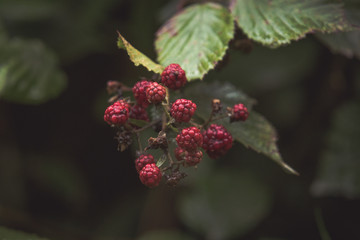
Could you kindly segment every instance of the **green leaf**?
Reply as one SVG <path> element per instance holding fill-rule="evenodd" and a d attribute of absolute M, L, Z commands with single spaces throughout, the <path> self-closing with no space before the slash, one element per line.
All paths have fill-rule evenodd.
<path fill-rule="evenodd" d="M 157 160 L 156 165 L 156 166 L 160 168 L 166 161 L 167 160 L 167 156 L 164 154 Z"/>
<path fill-rule="evenodd" d="M 6 66 L 0 66 L 0 95 L 1 93 L 3 88 L 5 87 L 7 74 L 8 72 L 8 67 Z"/>
<path fill-rule="evenodd" d="M 220 71 L 214 71 L 209 74 L 209 79 L 224 79 L 242 88 L 245 92 L 250 93 L 254 92 L 257 94 L 261 94 L 285 87 L 293 84 L 307 77 L 314 70 L 319 59 L 319 52 L 318 43 L 310 39 L 305 39 L 277 49 L 276 50 L 263 46 L 255 45 L 251 53 L 245 55 L 237 50 L 230 50 L 231 61 Z M 296 55 L 296 61 L 288 61 L 294 57 Z"/>
<path fill-rule="evenodd" d="M 195 239 L 181 232 L 166 230 L 159 230 L 157 231 L 153 231 L 147 232 L 144 234 L 139 238 L 137 240 L 179 240 L 191 240 Z"/>
<path fill-rule="evenodd" d="M 235 140 L 239 141 L 247 147 L 252 149 L 269 157 L 282 167 L 286 172 L 297 175 L 299 174 L 283 161 L 276 144 L 277 140 L 277 135 L 276 131 L 272 125 L 261 115 L 255 111 L 251 111 L 248 118 L 245 122 L 238 122 L 230 123 L 224 120 L 219 122 L 223 125 L 230 131 L 233 136 Z"/>
<path fill-rule="evenodd" d="M 354 2 L 347 0 L 344 7 L 345 9 L 345 15 L 351 25 L 357 28 L 355 30 L 347 32 L 334 33 L 328 34 L 316 34 L 317 37 L 335 53 L 339 53 L 344 55 L 349 58 L 356 57 L 360 60 L 360 29 L 359 31 L 360 25 L 360 2 Z"/>
<path fill-rule="evenodd" d="M 350 28 L 349 24 L 345 21 L 341 5 L 337 4 L 329 4 L 324 0 L 260 0 L 232 0 L 230 8 L 233 15 L 240 27 L 249 38 L 268 46 L 275 47 L 289 43 L 293 40 L 297 40 L 304 37 L 307 33 L 318 32 L 327 33 L 339 31 L 343 31 Z"/>
<path fill-rule="evenodd" d="M 335 113 L 327 141 L 326 148 L 323 153 L 320 161 L 317 176 L 311 187 L 311 194 L 317 197 L 328 196 L 341 196 L 349 198 L 360 198 L 360 151 L 359 147 L 360 143 L 360 130 L 358 126 L 360 119 L 360 100 L 356 102 L 351 102 L 344 105 L 339 109 Z"/>
<path fill-rule="evenodd" d="M 218 62 L 222 59 L 228 48 L 229 41 L 233 38 L 234 32 L 234 28 L 233 19 L 228 10 L 220 5 L 211 3 L 205 4 L 198 4 L 190 6 L 173 17 L 161 27 L 157 33 L 155 44 L 156 50 L 158 54 L 158 60 L 162 65 L 166 66 L 172 63 L 179 63 L 186 72 L 188 80 L 202 79 L 207 72 L 215 67 Z"/>
<path fill-rule="evenodd" d="M 136 119 L 130 118 L 129 117 L 128 122 L 138 127 L 140 127 L 140 128 L 145 126 L 149 124 L 149 122 L 147 121 Z"/>
<path fill-rule="evenodd" d="M 223 108 L 230 107 L 235 104 L 240 102 L 246 105 L 246 106 L 250 111 L 256 102 L 256 100 L 249 97 L 243 92 L 238 89 L 236 89 L 234 85 L 228 82 L 221 82 L 215 81 L 210 83 L 196 83 L 191 86 L 185 90 L 185 95 L 191 100 L 197 104 L 196 114 L 205 120 L 209 117 L 211 110 L 211 104 L 213 99 L 220 99 L 223 106 Z"/>
<path fill-rule="evenodd" d="M 193 191 L 184 192 L 181 196 L 178 209 L 183 223 L 195 231 L 204 235 L 203 239 L 239 239 L 239 236 L 244 234 L 255 227 L 258 223 L 266 217 L 271 207 L 272 198 L 269 190 L 266 185 L 250 172 L 227 169 L 223 170 L 216 168 L 207 179 L 200 184 L 194 187 Z"/>
<path fill-rule="evenodd" d="M 59 69 L 57 59 L 54 54 L 39 41 L 26 41 L 18 39 L 9 40 L 8 42 L 0 40 L 0 86 L 0 98 L 3 98 L 7 100 L 25 104 L 37 104 L 45 102 L 58 96 L 64 89 L 66 85 L 66 78 L 63 72 Z"/>
<path fill-rule="evenodd" d="M 5 40 L 7 37 L 6 31 L 5 30 L 1 22 L 0 23 L 0 42 Z"/>
<path fill-rule="evenodd" d="M 230 124 L 228 120 L 217 121 L 226 127 L 233 136 L 235 140 L 240 142 L 246 146 L 269 157 L 281 166 L 286 172 L 298 175 L 298 173 L 283 161 L 276 144 L 277 138 L 275 129 L 264 117 L 254 111 L 251 111 L 252 105 L 254 101 L 246 96 L 245 94 L 238 90 L 232 85 L 228 83 L 221 83 L 216 82 L 209 84 L 199 83 L 185 90 L 186 95 L 197 104 L 197 109 L 196 114 L 204 120 L 208 119 L 211 109 L 211 102 L 213 98 L 220 98 L 225 108 L 227 106 L 231 107 L 235 104 L 241 102 L 248 106 L 250 111 L 249 118 L 244 122 L 235 122 Z M 200 96 L 199 92 L 203 93 Z"/>
<path fill-rule="evenodd" d="M 349 58 L 356 57 L 360 60 L 360 31 L 350 31 L 352 32 L 347 32 L 328 34 L 320 34 L 316 36 L 335 53 L 339 53 Z"/>
<path fill-rule="evenodd" d="M 41 238 L 35 235 L 13 230 L 3 227 L 0 226 L 0 239 L 3 240 L 46 240 L 45 238 Z"/>
<path fill-rule="evenodd" d="M 120 49 L 125 49 L 128 54 L 130 58 L 131 61 L 137 66 L 141 65 L 148 69 L 148 70 L 156 73 L 161 74 L 164 69 L 164 67 L 152 61 L 152 60 L 136 49 L 119 33 L 117 34 L 119 35 L 117 44 Z"/>

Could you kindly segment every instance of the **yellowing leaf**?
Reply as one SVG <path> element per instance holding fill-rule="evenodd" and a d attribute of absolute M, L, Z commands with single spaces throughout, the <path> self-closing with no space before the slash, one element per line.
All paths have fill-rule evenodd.
<path fill-rule="evenodd" d="M 119 33 L 117 34 L 119 35 L 117 44 L 120 49 L 125 49 L 128 54 L 130 58 L 130 59 L 135 65 L 136 66 L 142 65 L 150 71 L 161 74 L 164 69 L 164 67 L 154 62 L 149 58 L 145 55 L 136 49 Z"/>

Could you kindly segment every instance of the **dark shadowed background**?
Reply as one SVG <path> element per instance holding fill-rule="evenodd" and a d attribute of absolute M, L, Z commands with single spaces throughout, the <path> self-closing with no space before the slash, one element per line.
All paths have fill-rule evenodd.
<path fill-rule="evenodd" d="M 138 49 L 156 60 L 153 44 L 156 30 L 176 11 L 177 1 L 119 0 L 32 0 L 0 0 L 0 23 L 8 39 L 0 48 L 0 68 L 3 51 L 17 42 L 24 51 L 41 46 L 55 63 L 48 61 L 37 64 L 39 68 L 51 69 L 48 74 L 55 77 L 46 90 L 55 92 L 45 100 L 31 102 L 4 97 L 0 99 L 0 226 L 31 233 L 54 240 L 177 239 L 250 239 L 265 240 L 360 239 L 360 162 L 360 97 L 360 64 L 358 59 L 334 54 L 317 38 L 312 36 L 278 49 L 269 49 L 254 43 L 252 52 L 247 54 L 234 50 L 230 50 L 228 62 L 218 71 L 212 70 L 203 81 L 228 81 L 257 100 L 256 110 L 264 115 L 277 128 L 279 137 L 278 145 L 285 161 L 300 173 L 299 177 L 286 174 L 281 168 L 268 158 L 249 150 L 237 143 L 226 156 L 218 160 L 204 159 L 197 169 L 188 169 L 189 176 L 175 189 L 162 184 L 158 188 L 149 190 L 140 183 L 134 165 L 134 153 L 130 150 L 121 153 L 117 151 L 113 131 L 103 120 L 103 113 L 107 105 L 106 84 L 107 80 L 119 80 L 131 86 L 142 77 L 152 77 L 141 67 L 135 67 L 123 50 L 116 49 L 117 29 Z M 26 59 L 33 62 L 31 50 Z M 25 74 L 22 81 L 37 81 L 27 79 Z"/>

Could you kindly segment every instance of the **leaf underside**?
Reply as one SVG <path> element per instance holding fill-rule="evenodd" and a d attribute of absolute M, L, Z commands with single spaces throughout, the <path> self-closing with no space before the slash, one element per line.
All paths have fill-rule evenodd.
<path fill-rule="evenodd" d="M 232 135 L 235 140 L 254 150 L 267 156 L 280 165 L 286 172 L 297 175 L 299 174 L 283 161 L 276 144 L 277 138 L 277 134 L 274 128 L 264 117 L 252 110 L 250 110 L 249 118 L 244 122 L 235 122 L 231 123 L 227 120 L 222 120 L 215 123 L 224 125 Z M 232 107 L 234 104 L 242 102 L 251 109 L 254 101 L 237 89 L 232 85 L 228 83 L 221 83 L 215 82 L 207 85 L 203 83 L 194 85 L 190 88 L 186 89 L 185 94 L 193 101 L 197 104 L 197 115 L 204 120 L 208 119 L 211 109 L 211 102 L 213 98 L 219 97 L 222 101 L 223 107 L 227 106 Z"/>
<path fill-rule="evenodd" d="M 180 64 L 185 71 L 189 81 L 196 79 L 202 79 L 206 73 L 215 67 L 218 62 L 223 58 L 227 50 L 229 41 L 233 38 L 234 32 L 234 26 L 233 19 L 228 10 L 220 5 L 211 3 L 205 4 L 197 4 L 189 7 L 177 14 L 163 25 L 157 33 L 156 38 L 155 45 L 158 56 L 158 60 L 162 65 L 166 66 L 172 63 Z"/>
<path fill-rule="evenodd" d="M 131 61 L 137 66 L 141 65 L 145 67 L 146 69 L 155 73 L 161 74 L 164 69 L 164 67 L 154 62 L 149 58 L 145 55 L 136 49 L 119 33 L 118 34 L 118 40 L 117 44 L 120 49 L 124 49 L 128 54 L 130 58 Z"/>
<path fill-rule="evenodd" d="M 342 5 L 338 4 L 329 4 L 324 0 L 236 0 L 232 0 L 230 7 L 231 12 L 240 27 L 250 39 L 271 47 L 277 47 L 281 45 L 290 43 L 290 41 L 302 38 L 308 33 L 319 32 L 324 33 L 328 33 L 347 30 L 351 28 L 344 17 Z"/>
<path fill-rule="evenodd" d="M 354 28 L 352 31 L 335 33 L 327 34 L 323 34 L 319 33 L 315 35 L 335 53 L 339 53 L 344 55 L 349 58 L 356 57 L 360 60 L 360 2 L 356 1 L 352 2 L 353 1 L 345 1 L 345 6 L 344 4 L 346 18 L 349 22 Z"/>

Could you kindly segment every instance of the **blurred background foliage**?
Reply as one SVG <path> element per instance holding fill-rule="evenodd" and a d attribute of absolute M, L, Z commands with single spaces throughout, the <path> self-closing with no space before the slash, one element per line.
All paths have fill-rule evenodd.
<path fill-rule="evenodd" d="M 359 239 L 360 211 L 360 127 L 360 94 L 359 31 L 335 37 L 309 36 L 305 39 L 274 50 L 254 44 L 249 54 L 230 49 L 227 60 L 220 71 L 212 71 L 205 77 L 205 81 L 230 82 L 258 101 L 254 108 L 274 124 L 279 134 L 279 147 L 284 159 L 300 173 L 299 177 L 288 175 L 265 157 L 238 144 L 221 160 L 204 159 L 197 169 L 188 169 L 189 175 L 179 187 L 172 188 L 162 185 L 156 189 L 150 190 L 141 185 L 133 164 L 134 155 L 131 151 L 117 152 L 112 130 L 102 120 L 103 112 L 107 104 L 105 88 L 107 80 L 119 80 L 131 86 L 140 76 L 151 77 L 144 69 L 134 67 L 124 52 L 118 50 L 116 44 L 116 30 L 120 30 L 129 41 L 145 54 L 155 59 L 153 43 L 155 31 L 176 11 L 179 1 L 117 0 L 72 1 L 68 0 L 0 0 L 0 226 L 0 237 L 12 239 L 26 239 L 25 231 L 50 239 L 88 239 L 92 240 L 133 239 L 147 240 L 236 239 L 282 240 L 303 239 Z M 359 12 L 346 2 L 356 5 L 356 1 L 346 1 L 345 8 L 350 6 L 353 22 L 358 21 Z"/>

